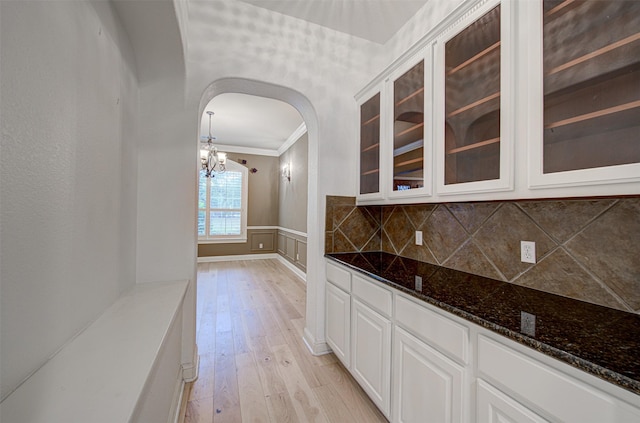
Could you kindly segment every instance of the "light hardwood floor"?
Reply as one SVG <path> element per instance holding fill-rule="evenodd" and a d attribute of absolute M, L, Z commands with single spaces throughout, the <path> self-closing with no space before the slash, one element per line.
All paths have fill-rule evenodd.
<path fill-rule="evenodd" d="M 199 379 L 187 387 L 183 418 L 185 423 L 258 422 L 284 423 L 289 422 L 386 422 L 386 420 L 333 354 L 316 357 L 310 354 L 302 339 L 306 303 L 305 286 L 301 280 L 277 260 L 258 260 L 198 264 L 197 339 L 200 357 Z"/>

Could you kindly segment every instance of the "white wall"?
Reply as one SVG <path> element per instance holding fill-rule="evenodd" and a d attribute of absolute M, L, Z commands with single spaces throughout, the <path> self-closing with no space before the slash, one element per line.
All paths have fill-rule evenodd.
<path fill-rule="evenodd" d="M 323 312 L 324 272 L 321 262 L 324 239 L 324 199 L 327 194 L 349 195 L 353 193 L 355 182 L 352 170 L 356 127 L 354 94 L 366 83 L 371 68 L 380 69 L 380 54 L 382 46 L 247 4 L 234 1 L 207 2 L 195 0 L 189 2 L 190 21 L 188 31 L 187 74 L 188 104 L 197 104 L 210 84 L 224 78 L 236 78 L 251 81 L 258 81 L 292 90 L 310 105 L 306 113 L 315 115 L 313 125 L 298 104 L 293 104 L 302 114 L 309 130 L 309 156 L 314 163 L 310 163 L 308 230 L 310 241 L 308 248 L 310 258 L 307 276 L 308 297 L 307 324 L 308 333 L 320 343 L 324 338 Z"/>
<path fill-rule="evenodd" d="M 125 290 L 133 286 L 136 255 L 135 239 L 137 159 L 136 134 L 138 115 L 138 90 L 132 50 L 109 3 L 64 1 L 46 2 L 1 1 L 0 10 L 2 147 L 0 188 L 1 328 L 1 394 L 4 398 L 73 336 L 92 321 Z"/>

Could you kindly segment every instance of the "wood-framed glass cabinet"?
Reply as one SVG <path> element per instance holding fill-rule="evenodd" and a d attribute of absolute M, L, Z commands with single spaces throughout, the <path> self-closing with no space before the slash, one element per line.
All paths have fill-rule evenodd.
<path fill-rule="evenodd" d="M 529 133 L 531 134 L 530 147 L 529 189 L 540 189 L 554 187 L 622 183 L 640 181 L 640 1 L 595 1 L 542 0 L 525 5 L 527 15 L 534 19 L 536 32 L 527 45 L 531 52 L 530 78 L 536 95 L 531 97 L 532 111 Z"/>
<path fill-rule="evenodd" d="M 382 127 L 383 123 L 381 104 L 383 95 L 381 87 L 376 87 L 370 92 L 364 95 L 362 101 L 358 102 L 360 117 L 359 127 L 358 170 L 357 178 L 359 198 L 368 199 L 383 199 L 383 194 L 380 187 L 382 178 L 383 170 L 381 167 L 381 156 Z"/>
<path fill-rule="evenodd" d="M 436 179 L 437 193 L 443 195 L 512 190 L 514 161 L 513 150 L 514 135 L 513 98 L 514 89 L 513 85 L 512 18 L 512 2 L 486 1 L 480 3 L 442 33 L 436 42 L 435 79 L 435 114 L 437 173 Z"/>
<path fill-rule="evenodd" d="M 397 199 L 430 196 L 432 192 L 433 157 L 432 148 L 433 127 L 431 110 L 432 92 L 432 63 L 430 49 L 422 49 L 408 60 L 404 62 L 379 84 L 359 95 L 357 99 L 359 110 L 358 187 L 358 201 Z"/>
<path fill-rule="evenodd" d="M 389 105 L 391 121 L 387 129 L 387 137 L 390 141 L 386 156 L 390 170 L 386 188 L 388 198 L 403 198 L 417 196 L 427 196 L 431 194 L 432 155 L 431 150 L 432 119 L 430 114 L 431 84 L 430 59 L 421 51 L 390 75 L 387 84 L 389 96 L 392 101 Z"/>

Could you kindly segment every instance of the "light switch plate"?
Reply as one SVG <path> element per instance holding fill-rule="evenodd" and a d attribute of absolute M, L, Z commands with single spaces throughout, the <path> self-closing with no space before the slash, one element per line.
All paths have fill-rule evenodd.
<path fill-rule="evenodd" d="M 416 231 L 415 234 L 415 241 L 416 245 L 423 245 L 423 242 L 422 231 Z"/>

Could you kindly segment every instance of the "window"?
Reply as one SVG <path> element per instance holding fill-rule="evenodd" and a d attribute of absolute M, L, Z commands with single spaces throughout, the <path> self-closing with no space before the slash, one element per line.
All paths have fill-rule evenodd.
<path fill-rule="evenodd" d="M 227 160 L 226 165 L 227 171 L 223 173 L 215 173 L 213 178 L 207 178 L 200 170 L 199 183 L 198 206 L 198 237 L 200 242 L 246 242 L 246 216 L 248 173 L 247 168 L 237 163 Z"/>

